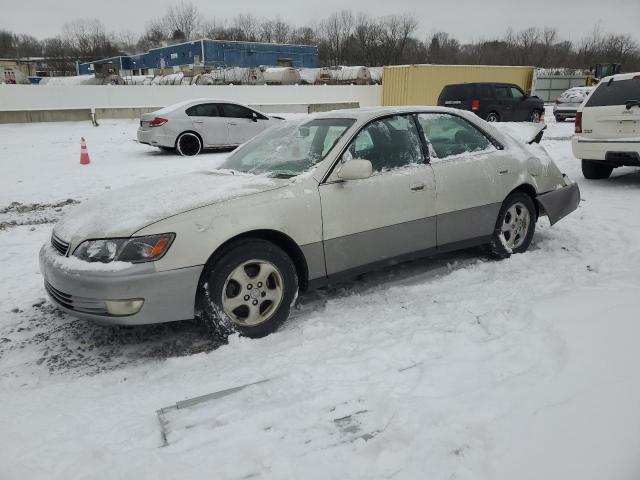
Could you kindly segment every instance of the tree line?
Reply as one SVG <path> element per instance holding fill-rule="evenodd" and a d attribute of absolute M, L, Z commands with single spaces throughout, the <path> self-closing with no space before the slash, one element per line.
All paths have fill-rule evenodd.
<path fill-rule="evenodd" d="M 203 38 L 226 40 L 318 45 L 320 66 L 349 65 L 376 66 L 415 63 L 508 65 L 530 65 L 549 68 L 587 69 L 597 63 L 622 63 L 624 71 L 640 70 L 640 47 L 628 33 L 605 33 L 598 24 L 590 34 L 576 42 L 561 39 L 556 28 L 529 28 L 519 31 L 509 29 L 498 37 L 463 43 L 447 32 L 436 31 L 422 40 L 418 34 L 419 23 L 415 16 L 409 13 L 374 17 L 367 14 L 344 10 L 333 13 L 311 25 L 303 26 L 292 25 L 281 18 L 263 18 L 250 14 L 241 14 L 229 19 L 204 19 L 200 11 L 192 3 L 181 3 L 168 8 L 164 15 L 149 21 L 141 35 L 130 32 L 109 32 L 99 19 L 79 19 L 66 23 L 58 36 L 39 40 L 31 35 L 0 30 L 0 58 L 48 57 L 51 67 L 61 72 L 75 73 L 75 63 L 115 56 L 139 53 L 164 45 Z"/>

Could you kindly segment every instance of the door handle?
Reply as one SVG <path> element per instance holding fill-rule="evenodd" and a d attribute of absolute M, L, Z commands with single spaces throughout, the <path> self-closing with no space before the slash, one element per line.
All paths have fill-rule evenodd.
<path fill-rule="evenodd" d="M 239 125 L 235 122 L 228 122 L 228 125 Z"/>
<path fill-rule="evenodd" d="M 194 120 L 194 123 L 196 123 L 200 124 L 205 123 L 201 120 Z"/>
<path fill-rule="evenodd" d="M 511 172 L 507 169 L 503 169 L 505 170 L 499 170 L 498 173 L 500 175 L 504 175 L 509 173 Z"/>
<path fill-rule="evenodd" d="M 425 185 L 424 183 L 420 183 L 418 184 L 412 184 L 409 188 L 413 191 L 420 191 L 425 189 Z"/>

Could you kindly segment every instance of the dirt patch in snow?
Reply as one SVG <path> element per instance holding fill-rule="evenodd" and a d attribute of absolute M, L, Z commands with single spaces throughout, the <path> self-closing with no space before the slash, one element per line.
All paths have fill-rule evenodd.
<path fill-rule="evenodd" d="M 210 351 L 226 342 L 222 339 L 213 337 L 202 323 L 194 320 L 132 327 L 100 325 L 86 320 L 74 318 L 62 312 L 43 299 L 25 311 L 15 308 L 9 314 L 19 317 L 18 322 L 10 322 L 12 327 L 0 330 L 0 358 L 8 354 L 26 355 L 23 361 L 34 366 L 44 366 L 50 374 L 63 373 L 81 375 L 93 375 L 131 365 L 146 363 L 150 360 L 181 356 Z"/>
<path fill-rule="evenodd" d="M 55 223 L 69 206 L 79 204 L 79 200 L 69 199 L 55 203 L 37 203 L 25 204 L 18 202 L 13 202 L 7 206 L 0 208 L 0 231 L 18 226 L 31 225 L 39 225 L 49 223 Z"/>

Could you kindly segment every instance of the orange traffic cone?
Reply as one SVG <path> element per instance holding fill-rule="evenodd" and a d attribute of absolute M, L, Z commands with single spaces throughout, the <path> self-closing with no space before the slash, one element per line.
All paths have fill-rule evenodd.
<path fill-rule="evenodd" d="M 81 137 L 81 145 L 80 164 L 82 165 L 86 165 L 90 163 L 90 159 L 84 137 Z"/>

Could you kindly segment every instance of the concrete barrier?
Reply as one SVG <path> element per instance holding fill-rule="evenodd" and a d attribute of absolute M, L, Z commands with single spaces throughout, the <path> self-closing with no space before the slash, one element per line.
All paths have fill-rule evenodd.
<path fill-rule="evenodd" d="M 83 109 L 69 109 L 47 110 L 22 110 L 0 111 L 0 124 L 13 123 L 51 122 L 70 121 L 80 121 L 91 120 L 91 108 Z"/>
<path fill-rule="evenodd" d="M 142 114 L 155 111 L 163 107 L 157 106 L 153 107 L 121 107 L 62 109 L 40 110 L 18 110 L 0 111 L 0 124 L 13 123 L 79 121 L 90 120 L 94 111 L 96 120 L 105 119 L 135 119 L 140 118 Z M 331 102 L 333 103 L 289 104 L 254 104 L 249 106 L 267 114 L 288 113 L 313 113 L 333 110 L 359 107 L 359 102 Z"/>
<path fill-rule="evenodd" d="M 75 108 L 93 108 L 148 107 L 163 106 L 186 100 L 202 98 L 237 101 L 245 104 L 262 105 L 309 104 L 343 102 L 357 102 L 364 107 L 381 105 L 381 85 L 317 85 L 284 86 L 216 85 L 206 86 L 106 85 L 51 86 L 29 85 L 8 85 L 0 84 L 0 110 L 51 110 Z"/>

